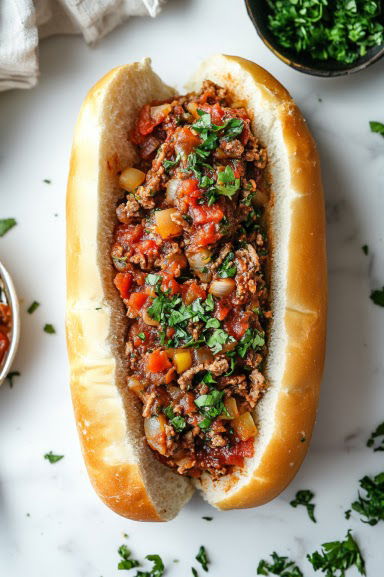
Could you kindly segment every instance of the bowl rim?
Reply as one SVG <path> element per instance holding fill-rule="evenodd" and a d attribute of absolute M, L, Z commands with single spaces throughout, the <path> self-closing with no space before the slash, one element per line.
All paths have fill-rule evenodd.
<path fill-rule="evenodd" d="M 263 42 L 272 52 L 276 56 L 283 62 L 292 68 L 303 73 L 326 78 L 342 76 L 353 74 L 366 69 L 381 59 L 384 55 L 384 44 L 377 47 L 378 49 L 371 57 L 359 63 L 359 61 L 339 70 L 324 69 L 298 62 L 282 53 L 272 42 L 267 39 L 259 24 L 259 20 L 256 16 L 251 3 L 252 0 L 245 0 L 248 15 L 254 26 L 258 35 Z"/>
<path fill-rule="evenodd" d="M 17 351 L 20 338 L 20 310 L 19 303 L 15 287 L 12 279 L 9 273 L 2 263 L 0 261 L 0 279 L 2 282 L 2 287 L 5 293 L 6 299 L 11 308 L 12 314 L 12 323 L 10 343 L 9 349 L 0 367 L 0 386 L 6 378 L 14 360 Z"/>

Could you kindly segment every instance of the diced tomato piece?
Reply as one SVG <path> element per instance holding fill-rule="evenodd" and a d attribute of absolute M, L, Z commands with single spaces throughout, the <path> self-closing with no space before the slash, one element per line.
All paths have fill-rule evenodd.
<path fill-rule="evenodd" d="M 148 255 L 152 258 L 157 256 L 159 251 L 157 243 L 153 240 L 149 239 L 145 239 L 137 243 L 134 247 L 135 253 L 138 254 Z"/>
<path fill-rule="evenodd" d="M 128 299 L 130 294 L 130 289 L 132 285 L 133 278 L 131 273 L 117 273 L 114 279 L 114 283 L 116 287 L 119 291 L 122 299 Z"/>
<path fill-rule="evenodd" d="M 172 295 L 176 294 L 181 292 L 181 285 L 176 281 L 172 275 L 167 273 L 162 274 L 163 278 L 161 286 L 161 287 L 164 292 L 169 290 Z"/>
<path fill-rule="evenodd" d="M 216 231 L 214 223 L 210 223 L 199 227 L 193 236 L 193 241 L 196 246 L 201 247 L 209 245 L 214 243 L 221 238 L 222 235 Z"/>
<path fill-rule="evenodd" d="M 223 458 L 223 464 L 234 465 L 243 465 L 244 459 L 246 457 L 251 458 L 254 454 L 254 438 L 247 439 L 249 440 L 239 442 L 230 447 L 224 447 L 222 456 Z"/>
<path fill-rule="evenodd" d="M 230 319 L 226 320 L 225 325 L 225 330 L 232 336 L 237 340 L 241 339 L 249 327 L 249 317 L 248 313 L 240 311 L 239 313 L 231 315 Z"/>
<path fill-rule="evenodd" d="M 131 247 L 133 243 L 134 243 L 141 239 L 144 231 L 143 225 L 139 224 L 137 225 L 120 225 L 117 230 L 116 234 L 116 238 L 117 242 L 127 249 Z"/>
<path fill-rule="evenodd" d="M 171 362 L 170 362 L 166 353 L 164 350 L 155 350 L 147 356 L 147 368 L 150 372 L 157 373 L 162 372 L 171 368 L 172 366 Z"/>
<path fill-rule="evenodd" d="M 148 299 L 148 295 L 142 292 L 136 292 L 131 294 L 129 298 L 128 303 L 129 306 L 137 311 L 139 311 Z"/>
<path fill-rule="evenodd" d="M 200 198 L 202 193 L 198 187 L 198 181 L 194 177 L 189 179 L 183 179 L 178 188 L 178 194 L 181 196 L 186 196 L 190 198 Z"/>
<path fill-rule="evenodd" d="M 190 154 L 194 148 L 196 148 L 201 142 L 201 138 L 192 132 L 188 126 L 184 126 L 179 128 L 175 131 L 174 136 L 175 149 L 176 153 L 180 153 L 186 156 Z"/>
<path fill-rule="evenodd" d="M 152 118 L 150 112 L 151 108 L 149 104 L 145 104 L 140 111 L 139 116 L 137 123 L 137 127 L 138 131 L 141 135 L 146 135 L 152 132 L 156 125 L 156 121 Z"/>
<path fill-rule="evenodd" d="M 198 298 L 205 299 L 206 297 L 206 291 L 199 285 L 194 281 L 188 284 L 184 284 L 182 288 L 183 292 L 183 299 L 186 304 L 190 304 L 191 303 Z"/>
<path fill-rule="evenodd" d="M 227 316 L 231 310 L 231 306 L 227 303 L 221 299 L 216 302 L 216 303 L 214 315 L 218 320 L 223 321 Z"/>
<path fill-rule="evenodd" d="M 203 110 L 211 115 L 211 122 L 214 124 L 218 125 L 222 125 L 223 123 L 223 119 L 225 112 L 221 106 L 217 103 L 213 104 L 215 105 L 203 104 L 197 108 Z"/>
<path fill-rule="evenodd" d="M 218 223 L 224 218 L 224 214 L 219 205 L 213 204 L 212 206 L 202 205 L 197 206 L 192 209 L 194 217 L 195 224 Z"/>

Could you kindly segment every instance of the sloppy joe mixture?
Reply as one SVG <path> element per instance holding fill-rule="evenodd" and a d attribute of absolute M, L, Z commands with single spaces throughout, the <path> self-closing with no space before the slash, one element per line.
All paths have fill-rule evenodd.
<path fill-rule="evenodd" d="M 6 303 L 5 295 L 0 284 L 0 366 L 7 355 L 10 343 L 11 322 L 12 322 L 10 306 Z"/>
<path fill-rule="evenodd" d="M 252 133 L 249 115 L 242 102 L 235 102 L 226 90 L 207 81 L 200 92 L 177 97 L 173 100 L 148 104 L 140 110 L 131 139 L 137 147 L 139 158 L 136 167 L 128 167 L 120 174 L 120 187 L 129 193 L 116 209 L 118 222 L 111 253 L 116 272 L 114 282 L 125 304 L 129 321 L 126 344 L 128 371 L 127 385 L 141 399 L 146 440 L 160 460 L 184 475 L 199 477 L 204 471 L 216 479 L 243 465 L 245 457 L 252 457 L 257 425 L 252 414 L 267 386 L 263 372 L 267 349 L 266 333 L 270 316 L 267 277 L 268 248 L 263 214 L 268 188 L 266 176 L 267 153 Z"/>

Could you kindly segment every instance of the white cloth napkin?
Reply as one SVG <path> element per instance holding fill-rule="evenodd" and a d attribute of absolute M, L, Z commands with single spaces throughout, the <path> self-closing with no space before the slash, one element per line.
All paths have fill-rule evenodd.
<path fill-rule="evenodd" d="M 153 17 L 157 15 L 164 0 L 0 0 L 0 91 L 15 88 L 29 88 L 36 85 L 39 73 L 38 50 L 39 39 L 56 34 L 74 34 L 81 33 L 88 44 L 94 43 L 132 15 L 149 15 Z"/>

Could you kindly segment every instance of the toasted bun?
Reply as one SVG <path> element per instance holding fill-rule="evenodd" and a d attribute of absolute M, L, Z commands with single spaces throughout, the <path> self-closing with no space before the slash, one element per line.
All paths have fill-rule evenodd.
<path fill-rule="evenodd" d="M 177 475 L 156 460 L 145 441 L 139 400 L 125 386 L 124 343 L 126 320 L 124 307 L 113 285 L 113 269 L 109 255 L 115 222 L 115 205 L 121 194 L 118 184 L 118 170 L 135 162 L 135 151 L 128 139 L 137 112 L 144 103 L 169 98 L 174 92 L 154 74 L 148 60 L 114 69 L 92 89 L 82 107 L 75 133 L 68 186 L 67 216 L 68 220 L 67 239 L 67 335 L 73 403 L 85 460 L 92 483 L 103 501 L 119 514 L 138 520 L 166 520 L 172 518 L 191 496 L 193 489 L 191 481 Z M 255 441 L 255 456 L 247 461 L 245 469 L 213 483 L 207 474 L 198 483 L 208 501 L 221 509 L 248 507 L 264 504 L 281 492 L 296 473 L 305 455 L 314 424 L 324 357 L 326 314 L 326 271 L 324 210 L 319 161 L 313 140 L 303 118 L 286 90 L 262 68 L 241 58 L 219 55 L 210 59 L 201 66 L 189 88 L 197 88 L 207 78 L 229 89 L 236 99 L 244 100 L 253 121 L 254 133 L 268 150 L 272 195 L 267 209 L 272 257 L 271 286 L 273 318 L 266 371 L 270 387 L 254 413 L 260 432 Z"/>

